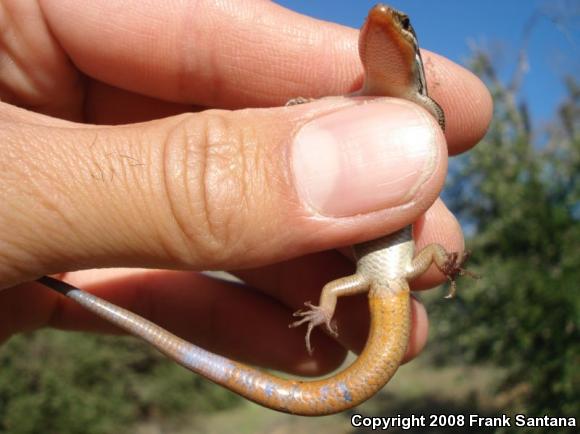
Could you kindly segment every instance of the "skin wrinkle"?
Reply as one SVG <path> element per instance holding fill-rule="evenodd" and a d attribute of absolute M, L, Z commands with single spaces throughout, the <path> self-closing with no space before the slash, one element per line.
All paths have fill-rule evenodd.
<path fill-rule="evenodd" d="M 242 122 L 242 128 L 232 128 L 232 123 L 222 116 L 217 116 L 209 124 L 208 141 L 210 149 L 208 159 L 209 175 L 205 181 L 208 200 L 208 213 L 214 213 L 216 217 L 212 219 L 216 228 L 221 230 L 212 232 L 216 252 L 212 255 L 219 265 L 234 251 L 248 252 L 245 246 L 246 235 L 254 230 L 255 224 L 245 225 L 239 222 L 245 221 L 248 215 L 247 209 L 251 206 L 256 206 L 255 202 L 250 199 L 256 195 L 250 194 L 251 187 L 255 185 L 254 173 L 261 173 L 252 162 L 258 159 L 259 151 L 257 147 L 247 146 L 251 142 L 250 137 L 255 137 L 255 132 Z M 241 226 L 249 229 L 238 234 L 234 229 Z M 240 114 L 242 121 L 248 112 Z M 224 134 L 215 134 L 223 130 Z"/>
<path fill-rule="evenodd" d="M 176 128 L 181 132 L 179 142 L 170 139 L 168 144 L 166 170 L 167 193 L 172 213 L 192 255 L 209 266 L 218 266 L 229 257 L 231 250 L 227 235 L 228 230 L 220 232 L 214 214 L 219 211 L 220 221 L 228 220 L 223 213 L 226 208 L 221 206 L 229 197 L 217 197 L 214 184 L 216 177 L 220 180 L 225 175 L 227 180 L 231 179 L 230 174 L 221 167 L 220 161 L 231 161 L 232 145 L 220 143 L 225 135 L 215 133 L 229 130 L 224 125 L 228 121 L 218 112 L 210 113 L 200 121 L 194 116 L 188 116 Z M 170 172 L 176 160 L 183 171 L 182 184 L 173 186 L 174 182 Z M 196 215 L 196 222 L 204 222 L 203 228 L 193 227 L 188 222 L 192 215 Z M 172 148 L 183 149 L 179 153 L 182 157 L 172 155 Z M 222 158 L 219 152 L 220 148 L 225 148 L 228 158 Z M 204 242 L 198 242 L 197 237 L 202 237 Z M 192 138 L 194 138 L 196 146 L 191 145 Z M 190 163 L 192 157 L 196 162 Z M 197 139 L 204 136 L 204 140 Z M 232 142 L 239 143 L 239 139 Z"/>
<path fill-rule="evenodd" d="M 251 147 L 252 160 L 251 171 L 248 171 L 246 177 L 248 185 L 253 186 L 255 190 L 245 196 L 245 205 L 248 209 L 252 204 L 251 198 L 258 199 L 257 204 L 253 204 L 267 213 L 273 196 L 277 199 L 274 200 L 286 199 L 286 195 L 279 193 L 293 190 L 286 174 L 287 164 L 279 164 L 285 157 L 287 147 L 281 145 L 277 148 L 271 149 L 269 153 L 267 148 L 259 146 L 257 138 L 264 135 L 261 129 L 252 125 L 252 130 L 247 136 L 254 139 L 246 141 L 245 148 Z M 285 200 L 279 205 L 286 209 L 293 209 L 287 206 Z M 254 245 L 253 250 L 261 249 L 261 242 L 260 245 Z M 255 226 L 257 222 L 248 222 L 251 223 L 249 227 Z M 265 227 L 270 224 L 266 223 L 261 225 Z M 247 116 L 250 116 L 250 112 L 247 112 Z"/>
<path fill-rule="evenodd" d="M 172 204 L 169 198 L 168 176 L 167 171 L 168 167 L 167 158 L 167 149 L 169 148 L 168 139 L 169 135 L 162 140 L 160 142 L 161 149 L 159 153 L 161 158 L 160 171 L 159 183 L 162 187 L 158 203 L 166 205 L 165 210 L 169 211 L 169 214 L 173 221 L 175 221 Z M 157 228 L 158 241 L 154 246 L 161 248 L 164 253 L 164 256 L 170 259 L 170 262 L 177 263 L 186 258 L 181 258 L 174 252 L 177 250 L 174 246 L 176 243 L 171 236 L 166 235 L 170 230 L 163 228 Z M 148 209 L 148 213 L 153 213 L 153 210 Z M 154 187 L 151 187 L 153 191 L 158 190 Z M 149 176 L 155 176 L 155 172 L 154 174 Z"/>
<path fill-rule="evenodd" d="M 252 226 L 245 223 L 247 213 L 243 212 L 243 209 L 247 209 L 253 202 L 249 199 L 253 196 L 250 192 L 253 185 L 251 173 L 255 172 L 249 168 L 254 168 L 259 161 L 257 157 L 258 152 L 253 151 L 257 148 L 251 145 L 256 145 L 254 137 L 256 137 L 255 132 L 252 127 L 243 124 L 240 134 L 240 140 L 234 141 L 236 158 L 236 167 L 229 166 L 229 173 L 232 175 L 237 175 L 237 183 L 233 183 L 240 188 L 238 197 L 232 197 L 236 210 L 242 208 L 242 212 L 238 213 L 229 212 L 224 222 L 224 225 L 231 236 L 227 237 L 227 241 L 233 251 L 239 250 L 240 245 L 247 234 L 247 230 L 239 232 L 235 240 L 233 236 L 237 233 L 236 227 L 248 228 Z M 252 131 L 247 130 L 252 129 Z"/>
<path fill-rule="evenodd" d="M 203 46 L 208 43 L 207 39 L 208 33 L 203 31 L 204 26 L 198 26 L 196 17 L 202 16 L 207 18 L 207 4 L 203 1 L 198 1 L 193 2 L 192 6 L 185 9 L 187 13 L 181 15 L 180 35 L 176 37 L 178 42 L 176 46 L 179 52 L 176 82 L 177 82 L 177 92 L 188 93 L 193 79 L 201 74 L 205 75 L 204 79 L 209 79 L 213 82 L 207 87 L 215 94 L 221 87 L 220 80 L 215 72 L 220 69 L 215 69 L 215 57 L 217 53 L 210 50 L 210 57 L 208 57 L 200 69 L 199 58 L 191 55 L 197 52 L 196 46 Z"/>
<path fill-rule="evenodd" d="M 180 162 L 179 164 L 182 170 L 183 186 L 186 192 L 188 191 L 188 183 L 184 181 L 187 174 L 188 160 L 188 156 L 187 152 L 177 152 L 177 150 L 182 149 L 187 146 L 188 140 L 187 129 L 184 125 L 188 122 L 187 118 L 181 120 L 170 128 L 166 136 L 166 139 L 161 141 L 162 150 L 160 154 L 163 160 L 161 172 L 163 189 L 167 205 L 167 209 L 175 225 L 183 245 L 187 250 L 191 242 L 181 218 L 179 218 L 178 206 L 179 198 L 176 198 L 173 192 L 176 189 L 172 174 L 176 159 Z M 188 258 L 185 259 L 180 247 L 175 247 L 176 241 L 172 235 L 173 231 L 171 231 L 169 238 L 161 237 L 163 248 L 176 263 L 187 262 Z M 192 258 L 196 256 L 190 249 L 189 254 Z"/>
<path fill-rule="evenodd" d="M 151 158 L 151 153 L 156 149 L 146 135 L 138 131 L 136 131 L 126 143 L 119 143 L 116 148 L 111 154 L 119 163 L 121 170 L 120 178 L 124 181 L 125 188 L 140 198 L 158 197 L 157 191 L 154 189 L 156 178 L 159 172 L 156 171 L 157 167 L 153 164 L 158 161 Z M 151 221 L 151 213 L 147 206 L 150 203 L 143 203 L 146 201 L 137 201 L 131 205 L 129 219 L 138 221 L 142 215 L 146 215 L 147 221 Z M 143 236 L 141 231 L 136 232 L 139 238 L 143 240 L 143 244 L 147 250 L 153 244 L 156 249 L 160 238 L 160 226 L 151 225 L 152 231 Z M 125 237 L 127 245 L 131 244 L 131 237 Z M 123 210 L 120 210 L 116 215 L 123 215 Z M 131 231 L 127 230 L 122 232 L 131 233 Z M 158 203 L 158 199 L 155 199 L 154 203 Z"/>
<path fill-rule="evenodd" d="M 244 221 L 247 214 L 244 210 L 247 203 L 246 199 L 251 196 L 248 193 L 251 185 L 247 162 L 251 162 L 253 153 L 247 151 L 248 135 L 248 126 L 244 125 L 239 129 L 234 127 L 225 117 L 223 121 L 225 134 L 221 135 L 214 140 L 216 143 L 214 157 L 217 167 L 224 167 L 221 171 L 219 169 L 212 171 L 221 175 L 216 182 L 211 183 L 217 185 L 227 185 L 228 188 L 216 188 L 223 193 L 213 196 L 220 196 L 216 201 L 216 214 L 220 216 L 220 226 L 223 226 L 221 239 L 223 244 L 229 246 L 230 252 L 237 250 L 242 240 L 246 234 L 243 232 L 237 233 L 236 227 L 249 227 L 239 222 Z"/>
<path fill-rule="evenodd" d="M 216 174 L 215 169 L 220 175 L 222 171 L 219 164 L 215 164 L 213 152 L 218 144 L 213 134 L 223 130 L 221 129 L 227 124 L 212 113 L 212 114 L 205 119 L 203 131 L 204 139 L 203 153 L 204 167 L 203 172 L 200 179 L 202 188 L 203 200 L 203 209 L 208 231 L 203 235 L 206 241 L 205 245 L 207 258 L 211 258 L 215 261 L 217 258 L 215 254 L 220 251 L 222 247 L 227 247 L 227 243 L 224 243 L 218 235 L 219 225 L 214 224 L 216 219 L 213 215 L 220 216 L 220 207 L 212 203 L 215 193 L 215 189 L 212 185 L 212 181 L 211 177 Z M 218 264 L 221 261 L 217 260 Z"/>
<path fill-rule="evenodd" d="M 253 36 L 252 30 L 262 13 L 258 14 L 252 3 L 243 6 L 237 5 L 230 8 L 223 8 L 231 4 L 226 2 L 198 1 L 195 8 L 186 8 L 187 13 L 184 17 L 183 37 L 179 39 L 184 42 L 179 49 L 184 51 L 180 57 L 185 65 L 180 74 L 179 88 L 184 89 L 191 89 L 192 77 L 201 77 L 208 85 L 203 87 L 205 92 L 212 92 L 205 98 L 214 101 L 227 99 L 228 86 L 239 81 L 247 61 L 241 61 L 236 56 L 237 50 L 231 48 L 246 43 L 255 44 L 255 40 L 247 39 Z M 204 30 L 210 27 L 207 23 L 219 23 L 226 20 L 238 28 L 247 28 L 247 32 L 237 31 L 225 38 L 225 50 L 208 50 L 203 52 L 203 57 L 192 58 L 191 52 L 197 52 L 196 48 L 185 42 L 195 41 L 197 45 L 215 45 L 213 38 L 209 41 L 206 36 L 210 33 Z M 230 38 L 241 35 L 244 37 L 241 41 L 234 41 Z M 192 26 L 203 30 L 192 35 Z M 253 63 L 258 64 L 263 57 L 258 55 Z M 204 16 L 204 22 L 197 25 L 200 16 Z M 269 77 L 271 73 L 265 72 L 263 77 Z M 197 9 L 203 9 L 202 14 L 196 13 Z M 251 91 L 248 96 L 255 96 L 255 91 Z M 262 70 L 253 71 L 254 76 Z M 203 61 L 202 67 L 198 64 Z"/>

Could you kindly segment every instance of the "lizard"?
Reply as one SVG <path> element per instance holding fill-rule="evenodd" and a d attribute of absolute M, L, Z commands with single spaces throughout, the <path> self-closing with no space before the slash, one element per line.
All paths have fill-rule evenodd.
<path fill-rule="evenodd" d="M 407 348 L 411 325 L 411 302 L 409 281 L 423 273 L 434 263 L 451 282 L 450 297 L 455 293 L 455 279 L 458 275 L 473 274 L 462 268 L 468 253 L 449 253 L 440 244 L 430 244 L 415 255 L 411 225 L 383 237 L 352 246 L 357 263 L 356 273 L 330 282 L 323 287 L 318 306 L 306 301 L 306 309 L 293 313 L 297 319 L 289 327 L 297 327 L 307 323 L 305 338 L 307 350 L 311 355 L 310 335 L 315 326 L 323 326 L 332 335 L 336 337 L 337 331 L 331 322 L 338 297 L 367 292 L 370 311 L 370 328 L 365 348 L 350 366 L 328 378 L 313 380 L 285 379 L 207 351 L 176 336 L 148 320 L 60 280 L 47 276 L 39 277 L 38 282 L 65 295 L 99 316 L 132 334 L 141 338 L 181 365 L 263 406 L 288 413 L 313 416 L 337 413 L 356 406 L 372 396 L 388 382 L 401 364 Z M 371 9 L 359 35 L 359 52 L 365 75 L 363 87 L 352 95 L 397 97 L 406 99 L 418 104 L 428 111 L 444 130 L 445 120 L 443 109 L 428 95 L 423 65 L 415 32 L 407 15 L 388 6 L 377 4 Z M 310 101 L 302 97 L 288 102 L 294 104 Z"/>

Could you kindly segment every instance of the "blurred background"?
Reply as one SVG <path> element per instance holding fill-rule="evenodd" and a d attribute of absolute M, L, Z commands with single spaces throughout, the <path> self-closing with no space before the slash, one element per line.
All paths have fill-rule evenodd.
<path fill-rule="evenodd" d="M 484 141 L 470 154 L 453 158 L 443 198 L 460 219 L 473 255 L 469 267 L 484 277 L 477 281 L 461 280 L 458 298 L 445 301 L 446 287 L 420 295 L 432 319 L 428 348 L 422 356 L 402 368 L 385 390 L 357 410 L 366 415 L 389 416 L 478 414 L 482 416 L 514 415 L 576 417 L 580 423 L 580 107 L 580 0 L 492 1 L 487 2 L 394 0 L 389 3 L 409 14 L 423 47 L 439 53 L 472 70 L 487 84 L 495 100 L 494 120 Z M 291 417 L 258 407 L 170 363 L 135 339 L 45 330 L 12 338 L 0 351 L 0 433 L 28 434 L 43 433 L 75 434 L 136 433 L 216 433 L 236 431 L 242 433 L 353 432 L 349 418 L 353 412 L 322 418 Z M 358 28 L 373 1 L 323 2 L 282 0 L 277 2 L 304 14 Z M 566 432 L 561 429 L 541 429 L 533 432 Z M 429 432 L 449 432 L 448 428 L 434 428 Z"/>

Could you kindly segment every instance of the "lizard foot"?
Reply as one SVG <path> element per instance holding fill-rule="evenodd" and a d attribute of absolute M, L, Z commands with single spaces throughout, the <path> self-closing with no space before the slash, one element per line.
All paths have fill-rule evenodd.
<path fill-rule="evenodd" d="M 465 275 L 478 280 L 480 276 L 466 269 L 462 268 L 462 266 L 468 259 L 470 255 L 470 251 L 464 251 L 460 256 L 457 252 L 449 253 L 447 255 L 447 259 L 441 268 L 442 271 L 450 282 L 450 288 L 449 292 L 444 298 L 453 298 L 456 293 L 456 277 Z"/>
<path fill-rule="evenodd" d="M 308 103 L 315 100 L 315 98 L 310 98 L 300 97 L 296 97 L 298 98 L 289 99 L 291 100 L 287 101 L 285 105 L 288 106 L 298 105 L 301 104 Z"/>
<path fill-rule="evenodd" d="M 305 323 L 308 323 L 305 339 L 307 350 L 311 356 L 313 352 L 310 342 L 310 336 L 313 328 L 319 325 L 324 324 L 326 328 L 332 336 L 337 337 L 338 333 L 335 326 L 331 324 L 332 314 L 326 310 L 319 306 L 314 305 L 308 301 L 304 303 L 308 309 L 304 310 L 300 310 L 292 314 L 295 317 L 302 317 L 288 326 L 291 328 L 297 327 Z"/>

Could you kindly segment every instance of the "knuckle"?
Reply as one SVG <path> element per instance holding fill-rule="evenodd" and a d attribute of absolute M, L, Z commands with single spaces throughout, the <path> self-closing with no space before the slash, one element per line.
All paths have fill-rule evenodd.
<path fill-rule="evenodd" d="M 250 200 L 253 159 L 249 147 L 245 146 L 249 132 L 238 128 L 223 111 L 213 110 L 200 115 L 187 115 L 170 130 L 164 154 L 164 179 L 165 189 L 174 221 L 183 241 L 182 245 L 187 262 L 199 262 L 211 266 L 218 266 L 226 261 L 238 248 L 242 238 L 242 234 L 239 229 L 247 215 Z"/>

